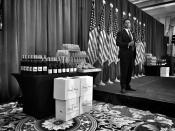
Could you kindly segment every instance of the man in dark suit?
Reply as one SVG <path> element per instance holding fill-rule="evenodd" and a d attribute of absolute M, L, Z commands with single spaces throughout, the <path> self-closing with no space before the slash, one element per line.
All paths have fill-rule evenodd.
<path fill-rule="evenodd" d="M 121 93 L 125 93 L 126 90 L 131 91 L 135 91 L 135 90 L 131 88 L 130 83 L 133 69 L 134 65 L 135 55 L 136 57 L 135 41 L 134 43 L 135 39 L 134 36 L 131 32 L 131 21 L 129 19 L 125 19 L 124 22 L 124 29 L 118 32 L 117 36 L 117 40 L 116 42 L 120 49 L 119 51 L 120 65 L 120 71 L 121 75 L 120 77 Z"/>

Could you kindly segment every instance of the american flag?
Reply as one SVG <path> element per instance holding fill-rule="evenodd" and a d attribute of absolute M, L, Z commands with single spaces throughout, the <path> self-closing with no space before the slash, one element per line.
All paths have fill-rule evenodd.
<path fill-rule="evenodd" d="M 138 29 L 138 19 L 137 19 L 134 21 L 134 25 L 135 29 L 134 27 L 135 31 L 136 45 L 136 52 L 135 65 L 138 65 L 139 64 L 141 59 L 140 52 L 140 43 L 138 35 L 139 30 Z"/>
<path fill-rule="evenodd" d="M 108 33 L 107 31 L 108 35 L 108 44 L 109 58 L 109 64 L 108 62 L 109 66 L 112 62 L 116 62 L 117 64 L 118 58 L 118 49 L 116 45 L 116 42 L 114 37 L 113 26 L 114 28 L 113 23 L 113 13 L 112 12 L 113 6 L 114 5 L 110 4 L 110 8 L 111 6 L 110 11 L 109 20 L 108 29 Z"/>
<path fill-rule="evenodd" d="M 139 22 L 138 25 L 138 40 L 141 41 L 142 30 L 141 27 L 141 22 Z"/>
<path fill-rule="evenodd" d="M 142 42 L 145 42 L 145 23 L 143 23 L 142 29 L 141 38 Z"/>
<path fill-rule="evenodd" d="M 137 33 L 136 28 L 136 17 L 133 17 L 133 22 L 132 23 L 133 27 L 134 37 L 136 40 L 136 31 Z"/>
<path fill-rule="evenodd" d="M 142 63 L 142 65 L 145 61 L 145 46 L 143 41 L 142 40 L 142 33 L 141 22 L 139 22 L 139 30 L 138 28 L 139 32 L 138 34 L 139 34 L 140 50 L 140 63 Z"/>
<path fill-rule="evenodd" d="M 114 15 L 115 13 L 114 20 L 114 27 L 113 30 L 114 28 L 113 32 L 115 33 L 113 33 L 115 40 L 117 38 L 117 34 L 119 31 L 118 17 L 118 9 L 116 7 L 115 11 Z"/>
<path fill-rule="evenodd" d="M 140 59 L 141 59 L 140 61 L 143 65 L 146 59 L 145 58 L 145 43 L 143 42 L 141 42 L 140 49 Z"/>
<path fill-rule="evenodd" d="M 121 22 L 122 26 L 122 30 L 124 27 L 124 22 L 123 24 L 124 20 L 128 17 L 127 16 L 125 12 L 126 11 L 123 11 L 122 16 Z"/>
<path fill-rule="evenodd" d="M 92 65 L 96 62 L 97 58 L 97 47 L 98 49 L 97 45 L 97 41 L 98 33 L 96 26 L 96 22 L 95 11 L 95 0 L 92 0 L 91 16 L 89 32 L 88 48 L 87 53 L 89 60 L 89 61 Z"/>
<path fill-rule="evenodd" d="M 139 32 L 138 19 L 136 17 L 135 26 L 135 31 L 136 37 L 136 41 L 139 41 L 139 34 L 138 36 Z"/>
<path fill-rule="evenodd" d="M 139 65 L 137 64 L 141 63 L 141 42 L 139 40 L 136 45 L 137 45 L 136 48 L 136 54 L 135 65 Z"/>
<path fill-rule="evenodd" d="M 145 24 L 143 24 L 141 32 L 141 39 L 142 43 L 141 48 L 141 60 L 143 65 L 146 60 L 145 56 L 146 50 L 145 51 L 146 47 L 145 36 Z"/>
<path fill-rule="evenodd" d="M 114 22 L 114 29 L 113 27 L 114 31 L 113 29 L 113 35 L 115 42 L 115 63 L 117 64 L 119 60 L 118 56 L 119 54 L 119 46 L 116 45 L 117 34 L 119 31 L 118 18 L 118 10 L 116 7 L 115 11 L 114 15 L 115 13 Z"/>
<path fill-rule="evenodd" d="M 134 26 L 133 22 L 134 24 L 130 11 L 128 14 L 128 17 L 131 23 L 131 30 L 132 34 L 134 32 L 133 29 Z"/>
<path fill-rule="evenodd" d="M 99 29 L 98 45 L 98 59 L 101 65 L 103 66 L 103 63 L 107 61 L 109 57 L 108 58 L 109 54 L 106 44 L 107 46 L 108 41 L 107 40 L 107 36 L 105 30 L 105 3 L 103 0 L 103 8 L 100 16 Z"/>

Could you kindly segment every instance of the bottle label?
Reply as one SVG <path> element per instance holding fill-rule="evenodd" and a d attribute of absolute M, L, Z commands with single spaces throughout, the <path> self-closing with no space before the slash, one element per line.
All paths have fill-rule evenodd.
<path fill-rule="evenodd" d="M 65 68 L 64 69 L 63 67 L 62 72 L 65 73 Z"/>
<path fill-rule="evenodd" d="M 29 66 L 26 66 L 26 71 L 29 71 Z"/>
<path fill-rule="evenodd" d="M 33 72 L 37 72 L 37 67 L 33 67 Z"/>
<path fill-rule="evenodd" d="M 26 66 L 23 66 L 23 71 L 26 71 Z"/>
<path fill-rule="evenodd" d="M 47 71 L 47 66 L 43 66 L 43 70 L 44 72 Z"/>
<path fill-rule="evenodd" d="M 58 73 L 62 73 L 60 68 L 59 70 L 58 68 Z"/>
<path fill-rule="evenodd" d="M 39 66 L 38 69 L 39 72 L 42 72 L 42 67 Z"/>
<path fill-rule="evenodd" d="M 57 73 L 57 69 L 53 69 L 53 73 Z"/>
<path fill-rule="evenodd" d="M 30 73 L 30 70 L 31 66 L 28 66 L 28 70 Z"/>
<path fill-rule="evenodd" d="M 31 72 L 34 70 L 32 68 L 34 67 L 30 66 L 29 69 L 30 73 Z"/>
<path fill-rule="evenodd" d="M 70 72 L 73 72 L 74 70 L 74 68 L 70 68 Z"/>
<path fill-rule="evenodd" d="M 52 69 L 48 69 L 48 74 L 52 74 Z"/>
<path fill-rule="evenodd" d="M 69 72 L 69 68 L 66 68 L 66 72 Z"/>
<path fill-rule="evenodd" d="M 74 68 L 74 72 L 77 72 L 77 68 Z"/>

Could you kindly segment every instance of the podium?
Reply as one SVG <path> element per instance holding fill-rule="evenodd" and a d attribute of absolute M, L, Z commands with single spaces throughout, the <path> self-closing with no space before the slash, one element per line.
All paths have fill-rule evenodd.
<path fill-rule="evenodd" d="M 101 71 L 101 69 L 86 69 L 88 70 L 83 70 L 79 72 L 73 73 L 54 74 L 48 75 L 28 74 L 12 73 L 12 74 L 16 79 L 18 82 L 22 92 L 23 96 L 23 112 L 34 117 L 39 119 L 44 118 L 51 116 L 53 116 L 55 113 L 55 101 L 53 98 L 53 90 L 54 78 L 61 77 L 65 77 L 70 76 L 68 77 L 79 76 L 88 75 L 93 77 L 94 78 L 96 77 L 97 73 Z"/>

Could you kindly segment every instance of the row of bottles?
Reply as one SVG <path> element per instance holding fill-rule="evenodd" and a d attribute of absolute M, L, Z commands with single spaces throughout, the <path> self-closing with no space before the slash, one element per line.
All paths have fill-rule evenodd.
<path fill-rule="evenodd" d="M 167 64 L 166 59 L 157 59 L 156 64 L 157 65 L 166 65 Z"/>
<path fill-rule="evenodd" d="M 30 74 L 54 74 L 76 72 L 77 70 L 77 64 L 73 58 L 71 56 L 69 60 L 69 58 L 64 56 L 58 57 L 48 57 L 40 55 L 22 55 L 22 58 L 20 67 L 21 73 Z"/>

